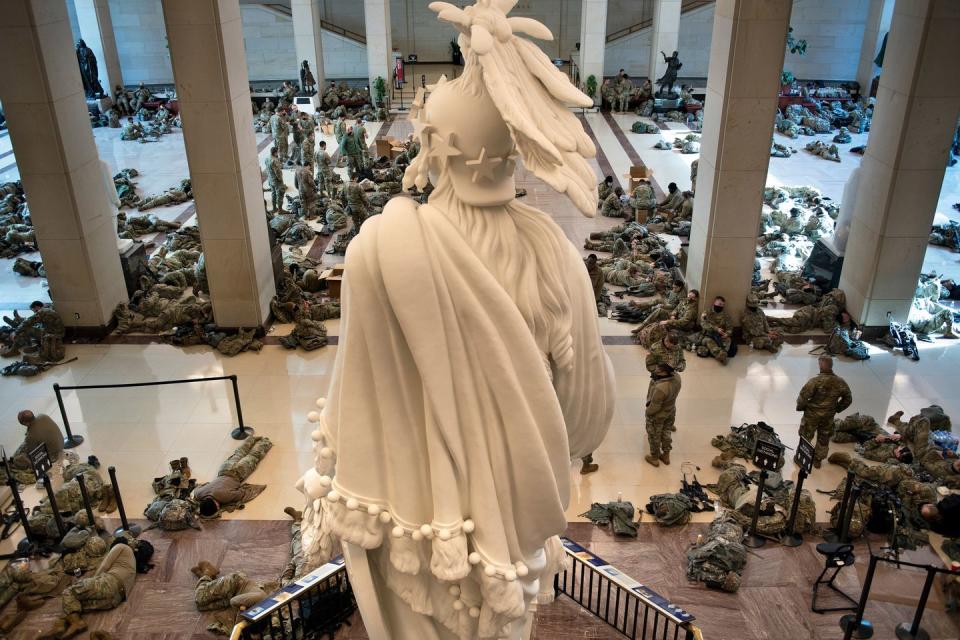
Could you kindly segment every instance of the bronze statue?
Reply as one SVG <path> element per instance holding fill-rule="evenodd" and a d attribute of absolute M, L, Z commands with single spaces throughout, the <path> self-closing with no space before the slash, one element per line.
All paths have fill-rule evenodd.
<path fill-rule="evenodd" d="M 95 55 L 91 49 L 85 45 L 84 40 L 80 39 L 77 44 L 76 51 L 78 61 L 85 95 L 89 98 L 104 97 L 104 92 L 98 78 L 98 64 Z"/>
<path fill-rule="evenodd" d="M 303 60 L 301 64 L 300 73 L 300 78 L 301 90 L 308 95 L 313 95 L 316 91 L 316 82 L 307 60 Z"/>
<path fill-rule="evenodd" d="M 661 54 L 664 58 L 667 68 L 662 77 L 657 81 L 659 86 L 657 96 L 662 97 L 667 97 L 675 94 L 674 87 L 677 80 L 678 71 L 682 66 L 678 56 L 678 51 L 674 51 L 672 55 L 668 57 L 662 50 Z"/>

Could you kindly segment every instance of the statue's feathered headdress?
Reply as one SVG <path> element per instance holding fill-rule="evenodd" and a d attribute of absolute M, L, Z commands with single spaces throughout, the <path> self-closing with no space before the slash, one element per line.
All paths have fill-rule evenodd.
<path fill-rule="evenodd" d="M 525 166 L 559 192 L 566 193 L 584 214 L 593 215 L 596 210 L 596 185 L 594 172 L 586 159 L 595 156 L 595 147 L 568 106 L 592 107 L 592 100 L 576 88 L 535 44 L 514 34 L 521 33 L 543 40 L 554 39 L 549 29 L 535 19 L 506 16 L 518 0 L 478 0 L 476 4 L 461 9 L 447 2 L 432 2 L 428 7 L 437 13 L 440 20 L 453 24 L 461 32 L 458 41 L 468 65 L 480 63 L 484 85 L 512 134 Z"/>

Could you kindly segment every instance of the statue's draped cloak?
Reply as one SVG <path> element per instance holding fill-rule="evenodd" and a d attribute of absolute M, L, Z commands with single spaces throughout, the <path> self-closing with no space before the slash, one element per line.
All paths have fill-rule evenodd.
<path fill-rule="evenodd" d="M 459 637 L 496 637 L 503 626 L 522 617 L 540 576 L 549 581 L 564 557 L 556 537 L 565 530 L 570 488 L 570 459 L 591 453 L 603 439 L 613 414 L 613 371 L 601 345 L 591 284 L 579 254 L 548 215 L 515 202 L 507 206 L 511 215 L 534 217 L 543 230 L 536 241 L 540 250 L 555 252 L 566 282 L 572 316 L 573 366 L 559 369 L 539 348 L 516 304 L 475 253 L 453 221 L 436 208 L 395 197 L 381 215 L 367 220 L 347 251 L 342 328 L 330 389 L 320 428 L 337 464 L 333 488 L 343 498 L 329 506 L 329 527 L 340 539 L 368 550 L 381 549 L 379 570 L 389 588 L 418 613 L 430 615 Z M 431 538 L 415 542 L 409 533 L 425 524 L 432 526 Z M 464 609 L 455 608 L 449 585 L 459 585 Z M 503 578 L 522 563 L 520 580 Z M 406 530 L 403 538 L 390 535 L 398 524 Z M 393 519 L 386 524 L 375 514 L 381 509 Z M 482 561 L 474 566 L 466 559 L 475 551 Z M 484 574 L 487 564 L 498 569 L 495 578 Z M 469 518 L 476 528 L 465 533 L 462 523 Z M 479 619 L 467 615 L 471 606 L 480 609 Z M 361 507 L 349 510 L 347 501 L 356 500 Z"/>

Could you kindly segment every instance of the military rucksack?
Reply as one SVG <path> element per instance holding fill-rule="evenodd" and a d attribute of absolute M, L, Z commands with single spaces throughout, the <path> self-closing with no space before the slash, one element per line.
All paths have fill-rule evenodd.
<path fill-rule="evenodd" d="M 824 349 L 827 354 L 835 356 L 844 356 L 858 360 L 865 360 L 870 358 L 867 347 L 863 341 L 852 338 L 847 330 L 837 326 L 833 331 Z"/>

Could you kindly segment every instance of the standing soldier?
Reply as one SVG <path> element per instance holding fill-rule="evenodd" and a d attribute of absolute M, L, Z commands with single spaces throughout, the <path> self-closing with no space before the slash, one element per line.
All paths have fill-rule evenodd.
<path fill-rule="evenodd" d="M 354 126 L 354 135 L 357 140 L 357 144 L 361 152 L 362 159 L 365 167 L 369 165 L 369 149 L 367 139 L 367 133 L 362 120 L 358 120 Z"/>
<path fill-rule="evenodd" d="M 301 164 L 305 167 L 309 167 L 312 171 L 315 158 L 315 146 L 316 142 L 314 130 L 311 128 L 304 128 L 303 132 L 300 155 L 301 159 Z M 302 127 L 304 121 L 300 121 Z"/>
<path fill-rule="evenodd" d="M 644 458 L 652 466 L 659 466 L 660 462 L 667 464 L 671 463 L 669 453 L 672 448 L 672 435 L 676 414 L 676 400 L 681 387 L 680 377 L 669 364 L 661 363 L 652 372 L 648 390 L 646 406 L 646 427 L 650 451 Z"/>
<path fill-rule="evenodd" d="M 662 340 L 651 345 L 645 362 L 646 368 L 652 375 L 657 367 L 662 364 L 668 364 L 676 372 L 682 372 L 685 368 L 686 363 L 682 348 L 680 346 L 680 338 L 675 332 L 669 332 L 664 335 Z"/>
<path fill-rule="evenodd" d="M 632 97 L 634 86 L 626 73 L 622 74 L 617 83 L 616 91 L 617 101 L 617 111 L 626 112 L 629 110 L 629 104 Z"/>
<path fill-rule="evenodd" d="M 298 167 L 295 173 L 295 187 L 298 191 L 300 202 L 300 208 L 301 214 L 304 218 L 309 219 L 316 217 L 317 203 L 317 189 L 313 174 L 312 163 Z"/>
<path fill-rule="evenodd" d="M 279 149 L 275 146 L 271 147 L 270 154 L 266 159 L 264 165 L 265 171 L 267 175 L 267 182 L 271 192 L 271 197 L 272 209 L 269 213 L 282 212 L 283 196 L 286 188 L 283 181 L 281 164 L 279 158 Z"/>
<path fill-rule="evenodd" d="M 348 127 L 340 142 L 339 151 L 342 157 L 346 158 L 351 177 L 356 180 L 360 180 L 361 171 L 363 166 L 362 153 L 359 138 L 355 135 L 353 127 Z"/>
<path fill-rule="evenodd" d="M 820 373 L 805 384 L 797 399 L 797 411 L 803 412 L 799 430 L 801 436 L 811 442 L 816 441 L 814 466 L 820 469 L 822 460 L 827 456 L 830 438 L 832 434 L 834 415 L 848 408 L 853 401 L 849 386 L 842 378 L 833 373 L 833 358 L 823 354 L 818 360 Z"/>
<path fill-rule="evenodd" d="M 279 109 L 271 116 L 270 123 L 271 134 L 274 139 L 274 144 L 278 152 L 280 158 L 286 160 L 288 149 L 288 140 L 289 130 L 287 121 L 284 110 Z"/>
<path fill-rule="evenodd" d="M 295 111 L 290 113 L 289 122 L 289 127 L 292 133 L 293 143 L 290 149 L 290 156 L 286 159 L 289 166 L 298 165 L 303 163 L 302 152 L 302 145 L 304 137 L 301 120 L 297 115 Z"/>
<path fill-rule="evenodd" d="M 334 135 L 338 146 L 340 145 L 342 140 L 346 134 L 347 128 L 346 116 L 342 114 L 334 125 Z"/>
<path fill-rule="evenodd" d="M 333 195 L 333 174 L 332 161 L 330 156 L 326 150 L 326 141 L 322 140 L 319 143 L 319 150 L 316 156 L 317 173 L 316 174 L 317 190 L 319 195 Z"/>

